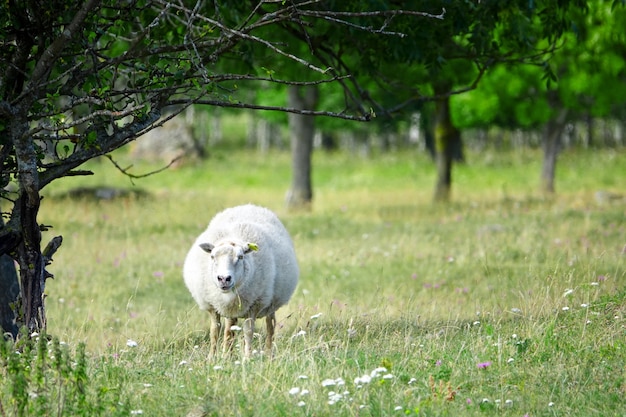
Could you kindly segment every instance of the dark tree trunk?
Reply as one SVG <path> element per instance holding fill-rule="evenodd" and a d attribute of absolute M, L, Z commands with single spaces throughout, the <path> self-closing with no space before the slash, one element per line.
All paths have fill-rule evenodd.
<path fill-rule="evenodd" d="M 434 196 L 434 202 L 446 202 L 450 200 L 451 187 L 452 183 L 452 169 L 454 160 L 463 160 L 462 151 L 462 144 L 460 131 L 453 124 L 450 112 L 450 101 L 448 96 L 446 96 L 435 101 L 435 138 L 435 159 L 437 166 L 437 177 Z M 443 89 L 439 94 L 446 94 L 449 89 Z"/>
<path fill-rule="evenodd" d="M 543 148 L 544 153 L 541 176 L 541 187 L 543 192 L 550 194 L 555 193 L 555 177 L 557 160 L 561 147 L 561 138 L 567 119 L 568 110 L 562 107 L 556 92 L 549 95 L 549 101 L 553 109 L 557 110 L 556 116 L 547 122 L 544 133 Z"/>
<path fill-rule="evenodd" d="M 14 204 L 10 220 L 6 228 L 10 230 L 19 231 L 19 238 L 13 252 L 19 266 L 20 288 L 18 320 L 18 327 L 24 326 L 29 333 L 45 331 L 46 327 L 46 320 L 44 302 L 45 280 L 52 276 L 46 272 L 45 266 L 50 263 L 52 255 L 61 244 L 61 237 L 54 238 L 43 253 L 41 249 L 41 227 L 37 221 L 37 217 L 40 205 L 40 181 L 37 163 L 37 157 L 33 142 L 27 134 L 28 123 L 16 117 L 12 122 L 10 129 L 14 147 L 19 174 L 19 196 Z"/>
<path fill-rule="evenodd" d="M 313 198 L 311 178 L 311 157 L 313 146 L 315 124 L 313 116 L 308 116 L 290 113 L 288 117 L 291 140 L 292 164 L 292 182 L 286 198 L 287 207 L 292 209 L 309 206 Z M 288 86 L 288 106 L 299 109 L 314 110 L 318 101 L 319 93 L 316 86 L 301 87 L 297 86 Z"/>
<path fill-rule="evenodd" d="M 18 328 L 16 322 L 15 305 L 18 299 L 19 293 L 19 286 L 14 261 L 10 256 L 3 254 L 0 257 L 0 327 L 3 333 L 9 333 L 15 339 L 17 336 Z M 0 229 L 4 228 L 4 222 L 0 216 Z"/>

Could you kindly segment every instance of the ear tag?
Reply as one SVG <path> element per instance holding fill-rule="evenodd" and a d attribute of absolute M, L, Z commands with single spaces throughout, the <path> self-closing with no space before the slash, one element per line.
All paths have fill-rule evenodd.
<path fill-rule="evenodd" d="M 249 250 L 255 251 L 259 251 L 257 250 L 259 249 L 257 244 L 253 243 L 248 243 L 248 246 Z"/>

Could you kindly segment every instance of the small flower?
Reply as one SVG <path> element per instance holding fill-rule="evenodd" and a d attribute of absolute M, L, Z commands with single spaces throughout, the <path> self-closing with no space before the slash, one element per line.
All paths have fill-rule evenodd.
<path fill-rule="evenodd" d="M 506 399 L 505 401 L 505 405 L 509 407 L 513 405 L 513 401 L 510 399 Z"/>
<path fill-rule="evenodd" d="M 299 374 L 298 379 L 308 379 L 308 376 L 304 375 L 300 375 Z"/>
<path fill-rule="evenodd" d="M 548 405 L 548 407 L 553 407 L 554 406 L 554 402 L 549 402 Z"/>
<path fill-rule="evenodd" d="M 387 368 L 383 367 L 378 367 L 371 372 L 370 376 L 373 377 L 378 377 L 379 375 L 379 374 L 387 372 Z"/>
<path fill-rule="evenodd" d="M 287 392 L 291 395 L 295 395 L 299 393 L 301 391 L 299 387 L 293 387 Z"/>
<path fill-rule="evenodd" d="M 231 331 L 239 331 L 243 329 L 240 326 L 234 325 L 230 327 Z"/>
<path fill-rule="evenodd" d="M 322 313 L 318 313 L 316 314 L 311 316 L 310 319 L 312 320 L 319 319 L 317 318 L 321 317 Z"/>
<path fill-rule="evenodd" d="M 327 379 L 323 380 L 322 383 L 321 383 L 323 387 L 333 386 L 337 384 L 336 383 L 334 379 Z"/>
<path fill-rule="evenodd" d="M 562 306 L 562 311 L 569 311 L 570 308 L 567 306 L 563 307 Z"/>
<path fill-rule="evenodd" d="M 216 364 L 213 368 L 213 370 L 217 370 L 216 371 L 224 369 L 223 368 L 223 366 L 217 365 Z"/>
<path fill-rule="evenodd" d="M 141 415 L 143 414 L 143 410 L 139 409 L 137 410 L 131 410 L 130 413 L 132 415 Z"/>
<path fill-rule="evenodd" d="M 303 401 L 299 401 L 297 404 L 298 407 L 303 407 L 307 404 Z"/>
<path fill-rule="evenodd" d="M 522 310 L 518 308 L 512 308 L 511 311 L 512 312 L 516 314 L 521 314 L 522 312 Z"/>
<path fill-rule="evenodd" d="M 136 341 L 129 339 L 128 339 L 126 343 L 127 346 L 133 348 L 138 346 L 138 343 Z"/>
<path fill-rule="evenodd" d="M 355 378 L 354 383 L 357 385 L 367 384 L 371 382 L 372 377 L 369 375 L 366 374 L 361 377 L 359 377 Z"/>
<path fill-rule="evenodd" d="M 390 380 L 394 378 L 394 375 L 390 374 L 386 374 L 381 377 L 385 380 Z"/>
<path fill-rule="evenodd" d="M 588 308 L 589 306 L 588 304 L 584 303 L 582 303 L 581 306 L 581 308 Z"/>
<path fill-rule="evenodd" d="M 394 409 L 394 411 L 402 411 L 403 409 L 403 407 L 401 406 L 396 406 Z"/>
<path fill-rule="evenodd" d="M 572 289 L 566 289 L 563 294 L 563 297 L 566 297 L 574 293 L 574 290 Z"/>
<path fill-rule="evenodd" d="M 469 398 L 467 398 L 466 403 L 467 405 L 471 405 L 472 404 L 472 400 Z"/>
<path fill-rule="evenodd" d="M 507 359 L 507 363 L 511 363 L 514 362 L 514 358 L 511 357 Z"/>
<path fill-rule="evenodd" d="M 310 391 L 306 389 L 302 389 L 300 393 L 300 396 L 308 395 L 310 392 Z"/>
<path fill-rule="evenodd" d="M 414 383 L 418 381 L 417 380 L 416 378 L 411 378 L 408 382 L 409 386 L 410 385 Z"/>
<path fill-rule="evenodd" d="M 489 361 L 485 361 L 487 362 L 482 362 L 477 364 L 477 367 L 481 369 L 485 369 L 489 367 L 492 363 Z"/>
<path fill-rule="evenodd" d="M 441 360 L 437 360 L 435 363 L 436 366 L 441 366 L 442 362 Z"/>

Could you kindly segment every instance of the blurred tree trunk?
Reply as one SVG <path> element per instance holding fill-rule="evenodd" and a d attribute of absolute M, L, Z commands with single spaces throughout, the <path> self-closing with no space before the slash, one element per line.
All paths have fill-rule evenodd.
<path fill-rule="evenodd" d="M 448 95 L 450 89 L 448 85 L 442 85 L 435 89 L 435 95 L 442 97 L 435 101 L 434 127 L 435 135 L 435 159 L 437 167 L 437 177 L 434 196 L 434 202 L 446 202 L 450 200 L 450 195 L 452 180 L 452 167 L 454 161 L 463 161 L 462 143 L 460 131 L 454 125 L 451 118 L 450 109 L 450 99 Z"/>
<path fill-rule="evenodd" d="M 9 333 L 13 338 L 17 337 L 18 328 L 16 324 L 16 315 L 12 305 L 17 302 L 19 294 L 19 286 L 14 261 L 10 256 L 4 254 L 0 256 L 0 327 L 3 333 Z M 4 228 L 4 221 L 0 216 L 0 229 Z"/>
<path fill-rule="evenodd" d="M 541 176 L 541 187 L 543 192 L 550 194 L 555 193 L 555 177 L 557 160 L 561 147 L 561 137 L 567 121 L 568 110 L 562 106 L 557 92 L 548 92 L 548 100 L 550 105 L 555 112 L 556 116 L 550 119 L 546 124 L 544 132 L 543 147 L 544 152 Z"/>
<path fill-rule="evenodd" d="M 311 158 L 315 128 L 315 122 L 312 116 L 289 113 L 288 117 L 291 140 L 292 166 L 292 182 L 286 198 L 287 207 L 291 209 L 309 206 L 312 200 L 311 167 Z M 293 108 L 307 110 L 315 110 L 319 97 L 319 92 L 317 86 L 288 86 L 288 106 Z"/>

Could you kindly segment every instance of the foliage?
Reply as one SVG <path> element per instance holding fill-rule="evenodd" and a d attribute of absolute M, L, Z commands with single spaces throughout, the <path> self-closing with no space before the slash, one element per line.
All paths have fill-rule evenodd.
<path fill-rule="evenodd" d="M 2 378 L 0 385 L 0 409 L 2 415 L 19 416 L 126 416 L 129 412 L 127 405 L 120 402 L 123 395 L 121 381 L 114 381 L 115 386 L 110 386 L 91 375 L 93 363 L 86 353 L 84 344 L 78 343 L 76 351 L 72 352 L 69 346 L 55 338 L 49 339 L 44 335 L 35 335 L 34 339 L 22 338 L 19 343 L 4 339 L 0 340 L 0 374 Z"/>
<path fill-rule="evenodd" d="M 573 11 L 572 28 L 563 38 L 551 57 L 549 66 L 555 77 L 545 78 L 545 66 L 509 66 L 495 68 L 487 73 L 478 88 L 465 95 L 454 98 L 455 119 L 460 127 L 490 126 L 494 125 L 506 127 L 541 127 L 561 109 L 552 109 L 548 100 L 548 93 L 558 93 L 560 106 L 570 110 L 569 120 L 578 120 L 587 116 L 596 117 L 623 117 L 626 70 L 626 61 L 624 57 L 626 38 L 620 29 L 626 22 L 626 9 L 621 5 L 611 5 L 606 2 L 591 2 L 587 13 Z"/>

